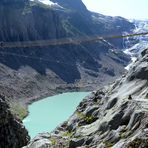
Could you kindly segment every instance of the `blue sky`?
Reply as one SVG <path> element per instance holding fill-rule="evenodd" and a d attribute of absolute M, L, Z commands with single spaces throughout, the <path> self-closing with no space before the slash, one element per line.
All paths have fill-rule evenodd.
<path fill-rule="evenodd" d="M 148 19 L 148 0 L 82 0 L 85 4 L 89 10 L 93 11 L 107 15 L 116 16 L 120 16 L 131 19 Z"/>

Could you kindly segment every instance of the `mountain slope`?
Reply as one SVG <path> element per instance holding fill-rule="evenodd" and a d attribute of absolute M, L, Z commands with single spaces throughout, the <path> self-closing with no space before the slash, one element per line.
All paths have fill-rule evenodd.
<path fill-rule="evenodd" d="M 32 140 L 30 142 L 26 148 L 33 148 L 34 146 L 37 148 L 40 146 L 60 148 L 61 147 L 67 147 L 74 148 L 78 147 L 105 148 L 111 147 L 116 148 L 144 148 L 148 147 L 148 99 L 148 63 L 148 48 L 142 52 L 142 55 L 137 62 L 135 62 L 133 66 L 130 70 L 128 74 L 120 79 L 116 80 L 113 84 L 105 88 L 94 91 L 91 95 L 87 97 L 80 103 L 75 112 L 70 118 L 53 132 L 49 134 L 48 133 L 39 135 Z"/>
<path fill-rule="evenodd" d="M 98 84 L 103 85 L 113 80 L 124 72 L 124 66 L 128 63 L 129 59 L 120 49 L 122 48 L 122 40 L 112 41 L 114 40 L 106 41 L 104 40 L 93 43 L 94 42 L 72 45 L 74 44 L 56 46 L 40 47 L 33 48 L 29 47 L 25 48 L 1 48 L 0 53 L 0 73 L 1 77 L 0 82 L 0 93 L 3 93 L 14 102 L 27 103 L 31 100 L 58 93 L 68 90 L 93 90 Z M 45 5 L 39 1 L 17 0 L 1 0 L 0 5 L 0 41 L 4 42 L 45 40 L 72 37 L 88 37 L 88 35 L 94 35 L 121 34 L 125 31 L 130 32 L 134 27 L 134 25 L 124 18 L 104 16 L 99 14 L 95 14 L 87 10 L 81 0 L 73 1 L 52 1 L 58 3 L 61 7 L 53 5 Z"/>

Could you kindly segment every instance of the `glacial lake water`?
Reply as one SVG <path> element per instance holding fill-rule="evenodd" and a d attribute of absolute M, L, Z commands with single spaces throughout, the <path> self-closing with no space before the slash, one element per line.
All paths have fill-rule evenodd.
<path fill-rule="evenodd" d="M 29 114 L 23 121 L 23 123 L 28 131 L 31 138 L 35 137 L 38 133 L 49 132 L 53 131 L 56 127 L 68 119 L 74 112 L 76 108 L 83 99 L 83 98 L 89 94 L 91 93 L 89 92 L 72 92 L 68 93 L 65 93 L 49 97 L 48 97 L 44 99 L 33 103 L 34 104 L 29 105 Z"/>

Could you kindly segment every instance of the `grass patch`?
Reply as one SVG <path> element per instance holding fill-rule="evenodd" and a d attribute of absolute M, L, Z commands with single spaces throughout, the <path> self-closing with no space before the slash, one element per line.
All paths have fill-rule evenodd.
<path fill-rule="evenodd" d="M 70 132 L 68 131 L 62 134 L 64 135 L 62 136 L 67 137 L 72 137 L 73 136 L 73 132 Z"/>
<path fill-rule="evenodd" d="M 51 138 L 50 140 L 52 144 L 52 145 L 56 145 L 57 143 L 56 139 L 55 138 Z"/>
<path fill-rule="evenodd" d="M 143 148 L 147 148 L 148 144 L 148 143 L 147 139 L 140 139 L 138 138 L 136 139 L 129 143 L 130 144 L 126 147 L 129 148 L 139 148 L 139 147 Z"/>
<path fill-rule="evenodd" d="M 125 128 L 121 131 L 120 130 L 120 134 L 119 135 L 121 139 L 125 139 L 127 136 L 127 132 Z"/>
<path fill-rule="evenodd" d="M 126 134 L 127 133 L 124 132 L 120 133 L 120 137 L 121 139 L 125 139 L 126 138 Z"/>
<path fill-rule="evenodd" d="M 11 105 L 11 109 L 12 113 L 18 117 L 18 118 L 22 120 L 26 117 L 28 113 L 27 108 L 26 108 L 19 104 L 15 103 Z"/>
<path fill-rule="evenodd" d="M 81 121 L 82 120 L 88 124 L 90 124 L 94 122 L 94 120 L 95 122 L 97 118 L 93 117 L 95 116 L 90 115 L 86 115 L 80 112 L 76 112 L 76 113 L 78 117 L 78 119 L 79 117 Z"/>
<path fill-rule="evenodd" d="M 113 142 L 112 142 L 107 141 L 103 142 L 107 148 L 111 148 L 114 144 Z"/>

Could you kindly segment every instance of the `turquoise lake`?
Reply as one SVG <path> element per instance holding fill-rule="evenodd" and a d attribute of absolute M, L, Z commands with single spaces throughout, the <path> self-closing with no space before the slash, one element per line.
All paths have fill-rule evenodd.
<path fill-rule="evenodd" d="M 30 105 L 29 106 L 29 114 L 23 121 L 23 123 L 28 131 L 29 131 L 29 135 L 30 135 L 32 139 L 35 136 L 39 133 L 46 132 L 50 132 L 54 130 L 55 128 L 66 120 L 73 114 L 76 109 L 76 108 L 83 99 L 83 98 L 89 94 L 89 92 L 72 92 L 70 93 L 65 93 L 49 97 L 46 98 L 42 100 L 36 102 Z"/>

